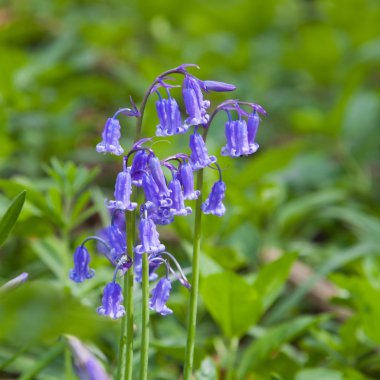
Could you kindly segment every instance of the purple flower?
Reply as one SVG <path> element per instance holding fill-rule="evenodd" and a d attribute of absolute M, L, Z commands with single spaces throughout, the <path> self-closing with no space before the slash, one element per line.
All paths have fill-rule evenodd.
<path fill-rule="evenodd" d="M 206 92 L 212 91 L 217 92 L 224 92 L 233 91 L 237 88 L 234 85 L 222 82 L 206 80 L 207 81 L 201 81 L 201 88 Z"/>
<path fill-rule="evenodd" d="M 247 124 L 243 118 L 239 120 L 228 120 L 225 125 L 226 146 L 222 148 L 222 155 L 234 157 L 239 157 L 243 155 L 248 155 L 253 153 L 257 151 L 258 145 L 254 143 L 249 145 L 249 138 Z"/>
<path fill-rule="evenodd" d="M 191 166 L 194 171 L 204 168 L 211 164 L 216 162 L 216 156 L 209 156 L 208 153 L 207 148 L 201 135 L 197 133 L 193 133 L 195 134 L 190 135 L 190 140 L 189 144 L 191 151 Z"/>
<path fill-rule="evenodd" d="M 148 163 L 150 170 L 152 176 L 159 190 L 159 193 L 161 197 L 169 197 L 170 194 L 168 189 L 166 183 L 165 177 L 161 167 L 160 160 L 155 156 L 151 155 Z"/>
<path fill-rule="evenodd" d="M 170 224 L 174 221 L 174 216 L 171 210 L 171 201 L 170 199 L 170 204 L 163 206 L 158 206 L 152 202 L 148 201 L 144 204 L 143 208 L 147 213 L 147 217 L 153 220 L 155 224 L 161 225 L 165 225 Z"/>
<path fill-rule="evenodd" d="M 115 200 L 111 201 L 107 203 L 108 208 L 112 209 L 116 209 L 126 211 L 126 210 L 131 211 L 137 207 L 137 203 L 131 202 L 130 198 L 132 191 L 132 181 L 130 172 L 130 168 L 126 168 L 121 172 L 119 173 L 116 180 L 114 196 L 115 196 Z"/>
<path fill-rule="evenodd" d="M 185 121 L 185 124 L 189 125 L 193 125 L 206 124 L 209 119 L 206 109 L 210 106 L 210 102 L 203 100 L 203 96 L 199 82 L 200 81 L 190 75 L 185 75 L 182 90 L 186 111 L 189 116 Z"/>
<path fill-rule="evenodd" d="M 25 272 L 24 272 L 10 280 L 0 287 L 0 295 L 3 293 L 10 291 L 17 288 L 18 287 L 28 279 L 29 274 Z"/>
<path fill-rule="evenodd" d="M 179 168 L 178 174 L 179 178 L 180 181 L 183 187 L 183 195 L 185 200 L 194 200 L 198 198 L 200 193 L 200 191 L 198 190 L 194 190 L 194 177 L 192 168 L 190 164 L 188 163 L 182 163 Z"/>
<path fill-rule="evenodd" d="M 88 251 L 85 246 L 81 245 L 76 250 L 73 257 L 74 261 L 74 269 L 70 270 L 69 278 L 75 282 L 80 283 L 87 279 L 93 278 L 95 271 L 89 268 L 90 256 Z"/>
<path fill-rule="evenodd" d="M 248 118 L 247 123 L 248 139 L 248 143 L 253 146 L 254 145 L 258 146 L 257 147 L 256 151 L 257 150 L 259 146 L 255 143 L 255 139 L 257 131 L 259 126 L 260 120 L 258 113 L 254 111 L 254 112 L 249 115 Z"/>
<path fill-rule="evenodd" d="M 108 316 L 113 319 L 117 319 L 123 317 L 125 313 L 125 309 L 122 303 L 123 299 L 122 290 L 119 284 L 114 282 L 110 282 L 105 286 L 103 295 L 102 300 L 102 306 L 98 307 L 97 311 L 99 315 Z"/>
<path fill-rule="evenodd" d="M 109 247 L 107 247 L 103 244 L 99 243 L 97 247 L 99 251 L 107 257 L 114 266 L 116 266 L 118 261 L 125 253 L 127 249 L 126 244 L 126 237 L 125 228 L 122 230 L 120 230 L 117 224 L 113 223 L 113 224 L 99 231 L 98 236 L 104 240 Z"/>
<path fill-rule="evenodd" d="M 152 291 L 152 295 L 149 304 L 151 310 L 153 310 L 162 315 L 168 315 L 174 312 L 166 306 L 166 303 L 169 298 L 171 289 L 171 281 L 165 277 L 160 279 L 155 287 Z"/>
<path fill-rule="evenodd" d="M 169 196 L 164 196 L 166 195 L 161 194 L 157 184 L 150 173 L 145 172 L 143 175 L 142 184 L 146 200 L 152 203 L 158 207 L 169 207 L 172 201 Z M 169 195 L 169 189 L 168 192 Z"/>
<path fill-rule="evenodd" d="M 143 173 L 147 170 L 147 166 L 149 155 L 145 150 L 139 150 L 135 155 L 132 163 L 131 170 L 132 184 L 136 186 L 142 186 L 142 181 Z"/>
<path fill-rule="evenodd" d="M 121 135 L 120 130 L 120 124 L 118 120 L 119 119 L 109 118 L 106 123 L 102 135 L 102 141 L 96 147 L 97 152 L 101 153 L 106 152 L 116 155 L 121 155 L 124 151 L 122 147 L 120 146 L 119 141 Z"/>
<path fill-rule="evenodd" d="M 190 207 L 185 207 L 184 201 L 184 197 L 183 195 L 180 181 L 176 179 L 174 179 L 169 183 L 169 188 L 171 192 L 171 197 L 172 203 L 171 210 L 174 215 L 187 215 L 191 213 L 192 211 Z"/>
<path fill-rule="evenodd" d="M 66 338 L 72 351 L 74 361 L 74 365 L 77 372 L 81 380 L 110 380 L 110 378 L 105 371 L 101 363 L 89 350 L 85 345 L 76 338 L 74 336 L 66 335 Z"/>
<path fill-rule="evenodd" d="M 159 242 L 159 235 L 156 229 L 156 224 L 149 218 L 141 218 L 139 226 L 139 233 L 141 244 L 135 247 L 135 253 L 157 253 L 165 250 L 165 246 Z"/>
<path fill-rule="evenodd" d="M 156 134 L 158 136 L 169 136 L 177 134 L 181 134 L 186 132 L 189 126 L 182 124 L 181 116 L 178 104 L 176 100 L 170 97 L 167 99 L 159 99 L 156 103 L 156 108 L 160 124 L 157 125 Z"/>
<path fill-rule="evenodd" d="M 225 196 L 226 187 L 223 181 L 219 180 L 219 181 L 215 182 L 212 188 L 211 192 L 209 196 L 202 205 L 202 209 L 205 214 L 212 214 L 218 216 L 224 215 L 225 211 L 225 207 L 222 202 Z"/>

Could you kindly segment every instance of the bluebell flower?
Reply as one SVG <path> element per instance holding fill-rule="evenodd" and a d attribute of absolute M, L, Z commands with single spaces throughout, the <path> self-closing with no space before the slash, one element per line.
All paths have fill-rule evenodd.
<path fill-rule="evenodd" d="M 85 246 L 81 245 L 76 250 L 73 257 L 74 261 L 74 269 L 70 270 L 69 278 L 75 282 L 80 283 L 87 279 L 93 278 L 95 271 L 89 268 L 89 264 L 91 259 L 88 251 Z"/>
<path fill-rule="evenodd" d="M 167 99 L 160 98 L 156 103 L 156 108 L 160 124 L 156 127 L 156 136 L 168 136 L 185 133 L 189 127 L 187 125 L 182 123 L 181 115 L 177 101 L 169 96 L 169 98 Z"/>
<path fill-rule="evenodd" d="M 255 141 L 255 139 L 259 125 L 260 121 L 260 117 L 256 111 L 255 111 L 248 116 L 247 124 L 248 138 L 248 142 L 250 146 L 257 146 L 257 150 L 259 146 L 258 145 Z"/>
<path fill-rule="evenodd" d="M 211 164 L 216 162 L 216 156 L 209 156 L 208 153 L 207 148 L 201 135 L 195 132 L 194 134 L 190 135 L 190 140 L 189 144 L 191 151 L 191 166 L 194 171 L 207 167 Z"/>
<path fill-rule="evenodd" d="M 207 81 L 200 81 L 200 85 L 202 89 L 206 92 L 212 91 L 217 92 L 228 92 L 233 91 L 237 88 L 234 85 L 222 82 L 206 80 Z"/>
<path fill-rule="evenodd" d="M 202 211 L 206 214 L 212 214 L 218 216 L 223 216 L 225 212 L 225 207 L 222 202 L 225 196 L 226 186 L 223 181 L 219 180 L 220 181 L 215 182 L 213 186 L 209 196 L 202 205 Z"/>
<path fill-rule="evenodd" d="M 118 174 L 116 180 L 114 196 L 115 196 L 115 200 L 109 201 L 107 203 L 107 207 L 110 209 L 116 209 L 126 211 L 132 211 L 137 207 L 137 203 L 131 201 L 130 199 L 132 191 L 132 181 L 131 177 L 130 168 L 124 168 L 124 170 Z"/>
<path fill-rule="evenodd" d="M 105 152 L 110 153 L 116 155 L 121 155 L 124 151 L 122 147 L 120 146 L 119 141 L 121 135 L 120 130 L 120 124 L 117 118 L 109 118 L 106 123 L 102 135 L 102 141 L 96 147 L 97 152 L 101 153 Z"/>
<path fill-rule="evenodd" d="M 185 120 L 185 124 L 190 125 L 203 125 L 207 123 L 209 119 L 206 109 L 210 106 L 210 102 L 206 100 L 203 100 L 203 96 L 200 85 L 199 80 L 190 75 L 185 75 L 185 76 L 182 88 L 183 97 L 186 110 L 186 113 L 190 116 Z"/>
<path fill-rule="evenodd" d="M 191 163 L 181 163 L 178 170 L 178 177 L 182 185 L 183 189 L 183 195 L 185 200 L 194 200 L 198 198 L 200 194 L 200 190 L 194 190 L 194 177 L 193 170 L 190 164 Z"/>
<path fill-rule="evenodd" d="M 122 231 L 114 222 L 111 225 L 103 229 L 98 232 L 99 237 L 105 241 L 106 245 L 100 243 L 97 247 L 100 252 L 109 259 L 110 262 L 115 266 L 116 266 L 119 259 L 125 254 L 127 249 L 126 244 L 126 236 L 125 227 Z"/>
<path fill-rule="evenodd" d="M 190 207 L 186 207 L 184 203 L 184 197 L 183 195 L 180 181 L 176 179 L 174 179 L 169 183 L 169 188 L 171 192 L 171 198 L 172 202 L 171 211 L 174 215 L 187 215 L 191 213 L 192 211 Z"/>
<path fill-rule="evenodd" d="M 135 247 L 135 252 L 140 253 L 157 253 L 165 250 L 165 246 L 159 242 L 159 235 L 157 231 L 156 226 L 152 219 L 148 218 L 141 218 L 139 225 L 139 235 L 141 243 Z"/>
<path fill-rule="evenodd" d="M 169 189 L 168 191 L 168 195 L 162 194 L 159 189 L 157 184 L 153 178 L 150 172 L 145 172 L 143 175 L 142 184 L 146 200 L 152 203 L 158 207 L 170 207 L 172 202 L 169 196 Z"/>
<path fill-rule="evenodd" d="M 66 335 L 67 340 L 71 349 L 74 362 L 75 369 L 78 375 L 81 380 L 110 380 L 110 378 L 105 371 L 101 363 L 90 351 L 85 345 L 74 336 Z"/>
<path fill-rule="evenodd" d="M 115 282 L 111 282 L 105 286 L 103 295 L 102 300 L 102 306 L 98 307 L 97 311 L 99 315 L 107 316 L 113 319 L 117 319 L 123 317 L 125 313 L 125 309 L 122 304 L 123 300 L 122 290 L 119 284 Z"/>
<path fill-rule="evenodd" d="M 166 205 L 162 206 L 158 206 L 154 203 L 149 201 L 145 202 L 143 208 L 147 213 L 147 217 L 153 220 L 156 225 L 166 225 L 171 224 L 174 220 L 174 216 L 171 210 L 171 199 L 170 202 Z"/>
<path fill-rule="evenodd" d="M 228 120 L 225 125 L 226 146 L 222 147 L 222 155 L 234 157 L 239 157 L 243 155 L 248 155 L 253 153 L 257 151 L 258 145 L 254 143 L 252 144 L 249 143 L 247 123 L 243 118 L 238 120 Z"/>
<path fill-rule="evenodd" d="M 132 163 L 131 170 L 132 184 L 136 186 L 142 186 L 142 181 L 143 173 L 147 170 L 147 166 L 149 155 L 145 150 L 139 150 L 135 155 L 133 160 Z"/>
<path fill-rule="evenodd" d="M 158 187 L 160 196 L 163 198 L 171 196 L 167 186 L 165 177 L 161 167 L 160 160 L 155 156 L 151 155 L 149 159 L 148 165 L 150 169 L 151 174 L 154 180 Z"/>
<path fill-rule="evenodd" d="M 166 277 L 164 277 L 159 280 L 157 284 L 152 291 L 151 299 L 149 303 L 150 309 L 162 315 L 168 315 L 174 312 L 165 305 L 168 300 L 170 295 L 171 287 L 171 281 Z"/>

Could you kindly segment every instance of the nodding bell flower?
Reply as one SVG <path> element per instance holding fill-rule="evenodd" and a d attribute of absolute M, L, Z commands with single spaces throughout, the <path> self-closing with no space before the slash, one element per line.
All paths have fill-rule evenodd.
<path fill-rule="evenodd" d="M 89 264 L 91 259 L 88 251 L 84 245 L 80 245 L 76 250 L 73 257 L 74 261 L 74 269 L 70 270 L 69 278 L 75 282 L 80 283 L 87 279 L 93 278 L 95 271 L 89 268 Z"/>
<path fill-rule="evenodd" d="M 201 135 L 195 132 L 194 134 L 190 135 L 190 140 L 189 144 L 191 151 L 191 166 L 194 171 L 204 168 L 216 162 L 216 156 L 209 156 L 208 153 L 207 148 L 203 139 Z"/>
<path fill-rule="evenodd" d="M 136 186 L 142 186 L 142 183 L 143 173 L 147 170 L 147 166 L 149 155 L 145 150 L 139 150 L 135 155 L 133 161 L 132 160 L 131 172 L 132 184 Z"/>
<path fill-rule="evenodd" d="M 248 116 L 247 124 L 248 138 L 248 142 L 250 146 L 252 145 L 256 145 L 257 147 L 256 151 L 257 150 L 259 146 L 258 145 L 255 141 L 256 134 L 260 123 L 260 118 L 257 112 L 255 111 Z"/>
<path fill-rule="evenodd" d="M 199 80 L 190 75 L 185 75 L 185 76 L 182 88 L 183 97 L 186 110 L 186 113 L 190 116 L 184 121 L 188 126 L 195 125 L 203 125 L 207 123 L 209 119 L 206 109 L 210 106 L 210 102 L 206 100 L 203 100 L 203 96 L 200 85 Z"/>
<path fill-rule="evenodd" d="M 142 184 L 146 200 L 152 203 L 158 207 L 170 207 L 172 202 L 169 196 L 161 193 L 158 186 L 156 182 L 153 178 L 150 172 L 144 172 L 142 182 Z M 168 192 L 169 195 L 169 189 Z"/>
<path fill-rule="evenodd" d="M 219 180 L 219 181 L 215 182 L 213 186 L 209 196 L 206 200 L 202 205 L 202 211 L 206 214 L 210 214 L 218 216 L 223 216 L 225 212 L 225 207 L 222 202 L 225 196 L 226 186 L 223 181 Z"/>
<path fill-rule="evenodd" d="M 237 120 L 228 120 L 225 125 L 225 134 L 227 143 L 226 146 L 222 148 L 222 155 L 234 157 L 239 157 L 243 155 L 248 155 L 253 153 L 257 151 L 258 145 L 254 143 L 250 144 L 249 139 L 247 124 L 245 120 L 241 119 Z"/>
<path fill-rule="evenodd" d="M 171 289 L 171 281 L 166 277 L 164 277 L 159 280 L 157 284 L 152 291 L 152 295 L 149 303 L 150 309 L 162 315 L 168 315 L 174 312 L 166 306 L 166 303 L 169 298 Z"/>
<path fill-rule="evenodd" d="M 131 177 L 130 168 L 124 168 L 124 170 L 118 174 L 116 180 L 114 196 L 115 196 L 115 200 L 109 201 L 107 203 L 107 207 L 110 209 L 114 209 L 126 211 L 132 211 L 137 207 L 137 203 L 131 201 L 130 199 L 132 191 L 132 181 Z"/>
<path fill-rule="evenodd" d="M 116 155 L 121 155 L 124 151 L 122 147 L 120 146 L 119 141 L 121 135 L 120 130 L 120 124 L 117 118 L 109 118 L 106 123 L 104 129 L 102 133 L 102 141 L 96 147 L 96 151 L 100 153 L 106 153 L 104 152 L 110 153 Z"/>
<path fill-rule="evenodd" d="M 160 124 L 156 127 L 156 136 L 170 136 L 178 134 L 186 133 L 188 126 L 182 123 L 181 115 L 177 101 L 169 96 L 169 98 L 167 99 L 160 98 L 156 103 L 156 108 Z"/>
<path fill-rule="evenodd" d="M 165 246 L 159 242 L 159 235 L 157 231 L 156 226 L 152 219 L 148 218 L 141 218 L 139 225 L 139 235 L 141 243 L 135 247 L 135 252 L 139 254 L 146 253 L 157 253 L 165 250 Z"/>
<path fill-rule="evenodd" d="M 180 181 L 176 179 L 174 179 L 169 183 L 169 188 L 171 192 L 171 198 L 172 202 L 171 211 L 174 215 L 182 215 L 186 216 L 192 212 L 192 210 L 190 207 L 186 207 L 184 203 L 184 197 L 183 195 Z"/>
<path fill-rule="evenodd" d="M 99 315 L 107 316 L 113 319 L 117 319 L 123 317 L 125 313 L 125 309 L 122 304 L 123 300 L 122 290 L 119 284 L 115 282 L 111 282 L 105 286 L 103 295 L 102 300 L 102 306 L 98 307 L 97 311 Z"/>
<path fill-rule="evenodd" d="M 171 210 L 171 199 L 170 201 L 170 205 L 168 202 L 168 205 L 164 206 L 158 206 L 152 202 L 148 201 L 142 206 L 142 210 L 146 210 L 147 213 L 147 217 L 153 220 L 156 225 L 166 225 L 171 224 L 174 220 L 174 216 Z"/>
<path fill-rule="evenodd" d="M 182 185 L 183 189 L 183 195 L 185 200 L 194 200 L 198 198 L 200 194 L 200 190 L 194 190 L 194 177 L 192 168 L 190 164 L 188 163 L 181 163 L 181 164 L 178 170 L 178 177 Z"/>
<path fill-rule="evenodd" d="M 156 156 L 152 155 L 151 155 L 148 163 L 150 170 L 152 176 L 159 190 L 159 193 L 161 197 L 169 197 L 170 193 L 166 184 L 166 182 L 164 174 L 161 167 L 160 161 Z"/>
<path fill-rule="evenodd" d="M 228 92 L 233 91 L 237 88 L 234 85 L 222 82 L 206 80 L 207 81 L 200 81 L 200 85 L 203 91 L 207 92 L 211 91 L 216 92 Z"/>

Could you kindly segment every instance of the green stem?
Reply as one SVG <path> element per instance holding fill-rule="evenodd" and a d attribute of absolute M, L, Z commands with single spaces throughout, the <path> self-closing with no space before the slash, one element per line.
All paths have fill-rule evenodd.
<path fill-rule="evenodd" d="M 150 317 L 149 310 L 149 266 L 147 253 L 142 254 L 142 326 L 141 345 L 140 376 L 140 380 L 146 380 L 148 372 L 149 336 L 149 315 Z"/>
<path fill-rule="evenodd" d="M 195 209 L 194 228 L 193 251 L 192 276 L 191 288 L 190 292 L 189 311 L 188 330 L 185 361 L 183 380 L 190 380 L 192 374 L 194 362 L 194 356 L 195 338 L 196 328 L 197 310 L 199 287 L 200 252 L 201 227 L 202 217 L 202 212 L 201 208 L 202 204 L 203 178 L 203 170 L 200 170 L 197 174 L 197 185 L 196 187 L 201 193 L 196 202 Z"/>
<path fill-rule="evenodd" d="M 133 356 L 133 321 L 134 317 L 133 300 L 134 274 L 133 270 L 128 270 L 124 278 L 123 297 L 124 295 L 124 306 L 126 310 L 126 316 L 122 318 L 121 333 L 119 351 L 119 356 L 117 374 L 117 380 L 132 380 Z M 131 212 L 127 218 L 126 222 L 127 236 L 127 252 L 133 257 L 134 234 L 135 228 L 135 212 Z"/>
<path fill-rule="evenodd" d="M 239 338 L 235 337 L 232 337 L 230 341 L 229 353 L 227 365 L 227 375 L 226 380 L 233 380 L 236 378 L 234 368 L 239 341 Z"/>

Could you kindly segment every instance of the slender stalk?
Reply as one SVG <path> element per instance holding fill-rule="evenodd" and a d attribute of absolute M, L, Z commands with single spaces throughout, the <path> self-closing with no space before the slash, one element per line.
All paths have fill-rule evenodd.
<path fill-rule="evenodd" d="M 119 356 L 117 374 L 117 380 L 132 380 L 133 354 L 133 321 L 134 317 L 133 300 L 134 275 L 133 270 L 128 270 L 124 278 L 123 297 L 124 295 L 124 306 L 126 310 L 126 315 L 122 320 L 121 333 L 119 349 Z M 127 251 L 133 257 L 134 234 L 135 228 L 135 212 L 131 212 L 127 218 L 126 222 L 127 236 Z"/>
<path fill-rule="evenodd" d="M 201 192 L 196 202 L 195 209 L 194 229 L 193 250 L 192 277 L 189 306 L 189 311 L 188 330 L 186 350 L 185 363 L 183 376 L 183 380 L 190 380 L 192 374 L 194 362 L 194 355 L 195 339 L 196 327 L 197 311 L 199 287 L 200 252 L 201 229 L 202 215 L 201 205 L 202 205 L 203 175 L 203 170 L 200 170 L 197 174 L 197 184 L 196 188 Z"/>
<path fill-rule="evenodd" d="M 226 380 L 234 380 L 236 377 L 234 368 L 239 341 L 239 338 L 235 337 L 234 337 L 230 339 L 229 354 L 227 365 L 227 375 Z"/>
<path fill-rule="evenodd" d="M 142 326 L 141 345 L 140 376 L 140 380 L 146 380 L 148 372 L 149 336 L 149 327 L 150 323 L 149 318 L 149 270 L 148 256 L 146 252 L 142 256 Z"/>

